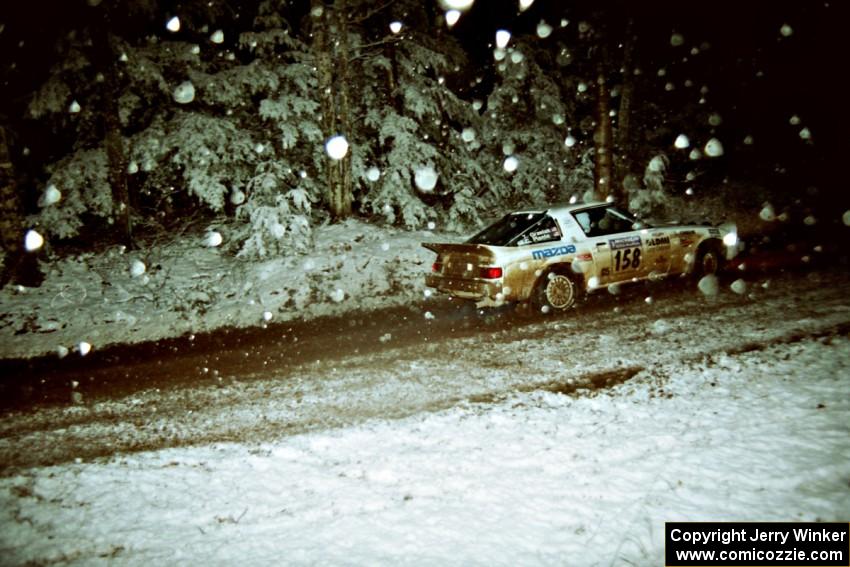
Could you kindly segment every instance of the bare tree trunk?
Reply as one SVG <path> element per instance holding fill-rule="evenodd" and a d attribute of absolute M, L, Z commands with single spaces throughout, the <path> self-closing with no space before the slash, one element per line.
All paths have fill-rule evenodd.
<path fill-rule="evenodd" d="M 604 63 L 600 63 L 596 81 L 596 129 L 594 134 L 595 156 L 595 191 L 597 198 L 604 199 L 610 196 L 617 197 L 615 189 L 612 185 L 612 126 L 610 114 L 609 92 L 606 79 Z"/>
<path fill-rule="evenodd" d="M 105 78 L 102 84 L 104 146 L 107 156 L 107 178 L 111 188 L 113 203 L 113 217 L 118 240 L 129 248 L 134 248 L 132 233 L 130 201 L 129 197 L 127 168 L 128 162 L 121 126 L 118 101 L 121 91 L 121 72 L 117 66 L 118 55 L 109 32 L 114 8 L 104 8 L 104 23 L 96 29 L 92 49 L 92 59 Z"/>
<path fill-rule="evenodd" d="M 338 63 L 338 73 L 337 82 L 339 90 L 339 118 L 340 128 L 350 142 L 353 137 L 351 126 L 351 113 L 348 88 L 349 82 L 349 67 L 348 28 L 346 4 L 346 0 L 338 0 L 335 12 L 339 36 L 337 44 L 340 50 L 337 55 Z M 352 167 L 352 151 L 350 148 L 343 159 L 339 161 L 341 186 L 338 204 L 339 208 L 335 213 L 336 218 L 344 218 L 351 215 L 353 190 Z"/>
<path fill-rule="evenodd" d="M 112 190 L 115 224 L 119 240 L 130 249 L 135 247 L 133 237 L 127 174 L 128 159 L 125 150 L 118 109 L 119 81 L 113 64 L 107 72 L 107 77 L 104 94 L 105 106 L 104 124 L 105 128 L 105 146 L 108 164 L 108 181 Z"/>
<path fill-rule="evenodd" d="M 326 139 L 339 134 L 338 128 L 334 76 L 333 78 L 334 60 L 330 37 L 330 18 L 328 14 L 329 9 L 322 0 L 311 0 L 311 11 L 313 19 L 313 48 L 318 76 L 318 82 L 323 134 Z M 350 197 L 346 199 L 343 176 L 343 168 L 338 162 L 329 156 L 325 156 L 325 167 L 327 187 L 327 204 L 333 219 L 341 219 L 350 214 L 351 206 Z"/>
<path fill-rule="evenodd" d="M 24 243 L 26 224 L 8 144 L 6 129 L 0 124 L 0 243 L 5 254 L 2 272 L 0 276 L 0 289 L 10 282 L 28 286 L 39 286 L 43 280 L 43 275 L 38 266 L 35 253 L 28 253 L 24 248 Z"/>
<path fill-rule="evenodd" d="M 629 18 L 626 27 L 624 45 L 622 70 L 623 82 L 620 97 L 620 104 L 617 119 L 617 130 L 616 141 L 618 169 L 618 176 L 620 183 L 628 173 L 631 156 L 630 126 L 631 110 L 633 104 L 634 90 L 634 75 L 633 64 L 635 39 L 633 30 L 634 26 L 633 18 Z"/>

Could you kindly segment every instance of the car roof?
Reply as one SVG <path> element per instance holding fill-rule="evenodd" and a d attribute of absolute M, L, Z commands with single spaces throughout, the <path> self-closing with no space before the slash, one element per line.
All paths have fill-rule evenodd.
<path fill-rule="evenodd" d="M 564 214 L 571 213 L 580 210 L 601 206 L 613 205 L 603 201 L 591 201 L 589 202 L 570 204 L 562 204 L 554 205 L 546 209 L 532 209 L 515 211 L 514 214 L 533 213 Z"/>

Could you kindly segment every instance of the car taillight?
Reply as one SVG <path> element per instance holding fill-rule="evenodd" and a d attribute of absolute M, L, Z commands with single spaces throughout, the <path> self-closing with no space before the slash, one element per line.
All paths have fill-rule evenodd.
<path fill-rule="evenodd" d="M 432 269 L 431 267 L 432 272 L 437 273 L 441 272 L 442 268 L 442 263 L 440 262 L 434 262 L 432 265 Z"/>
<path fill-rule="evenodd" d="M 488 279 L 497 279 L 502 277 L 503 273 L 503 269 L 500 267 L 485 267 L 480 269 L 479 273 L 481 278 Z"/>

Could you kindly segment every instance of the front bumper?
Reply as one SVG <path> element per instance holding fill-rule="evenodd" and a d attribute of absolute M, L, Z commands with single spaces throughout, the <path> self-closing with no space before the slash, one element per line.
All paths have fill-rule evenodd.
<path fill-rule="evenodd" d="M 438 274 L 427 274 L 425 278 L 426 286 L 433 288 L 440 292 L 448 294 L 456 297 L 467 299 L 482 300 L 488 298 L 496 300 L 501 299 L 503 288 L 501 279 L 494 280 L 472 279 L 465 279 L 448 277 Z"/>

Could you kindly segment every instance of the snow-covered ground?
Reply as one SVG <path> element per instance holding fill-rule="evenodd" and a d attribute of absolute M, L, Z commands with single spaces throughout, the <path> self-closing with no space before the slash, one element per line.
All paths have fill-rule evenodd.
<path fill-rule="evenodd" d="M 188 564 L 537 565 L 661 565 L 665 520 L 846 520 L 850 509 L 850 340 L 843 338 L 809 340 L 694 364 L 664 364 L 598 394 L 570 396 L 544 391 L 516 394 L 495 405 L 471 404 L 394 421 L 375 419 L 362 424 L 256 444 L 219 444 L 128 455 L 109 461 L 31 469 L 0 481 L 0 552 L 11 563 L 110 564 Z"/>
<path fill-rule="evenodd" d="M 0 479 L 0 553 L 9 563 L 120 564 L 474 564 L 661 565 L 664 520 L 846 520 L 850 512 L 850 309 L 844 272 L 777 277 L 751 282 L 751 294 L 739 295 L 725 288 L 710 298 L 693 289 L 653 294 L 653 301 L 601 302 L 563 318 L 395 346 L 392 339 L 367 353 L 287 368 L 270 368 L 265 376 L 223 385 L 138 393 L 124 398 L 7 415 L 0 427 L 0 461 L 21 463 Z M 46 455 L 51 466 L 24 466 L 32 454 Z"/>
<path fill-rule="evenodd" d="M 350 220 L 343 223 L 317 228 L 311 251 L 257 262 L 238 259 L 218 248 L 208 246 L 204 237 L 197 235 L 129 253 L 117 246 L 103 253 L 75 255 L 44 266 L 47 279 L 39 289 L 8 286 L 0 291 L 0 358 L 27 357 L 67 351 L 79 353 L 82 342 L 96 349 L 112 344 L 133 343 L 222 328 L 258 326 L 269 320 L 281 321 L 396 305 L 422 298 L 425 290 L 423 276 L 434 256 L 419 243 L 436 238 L 431 231 L 406 231 Z"/>

